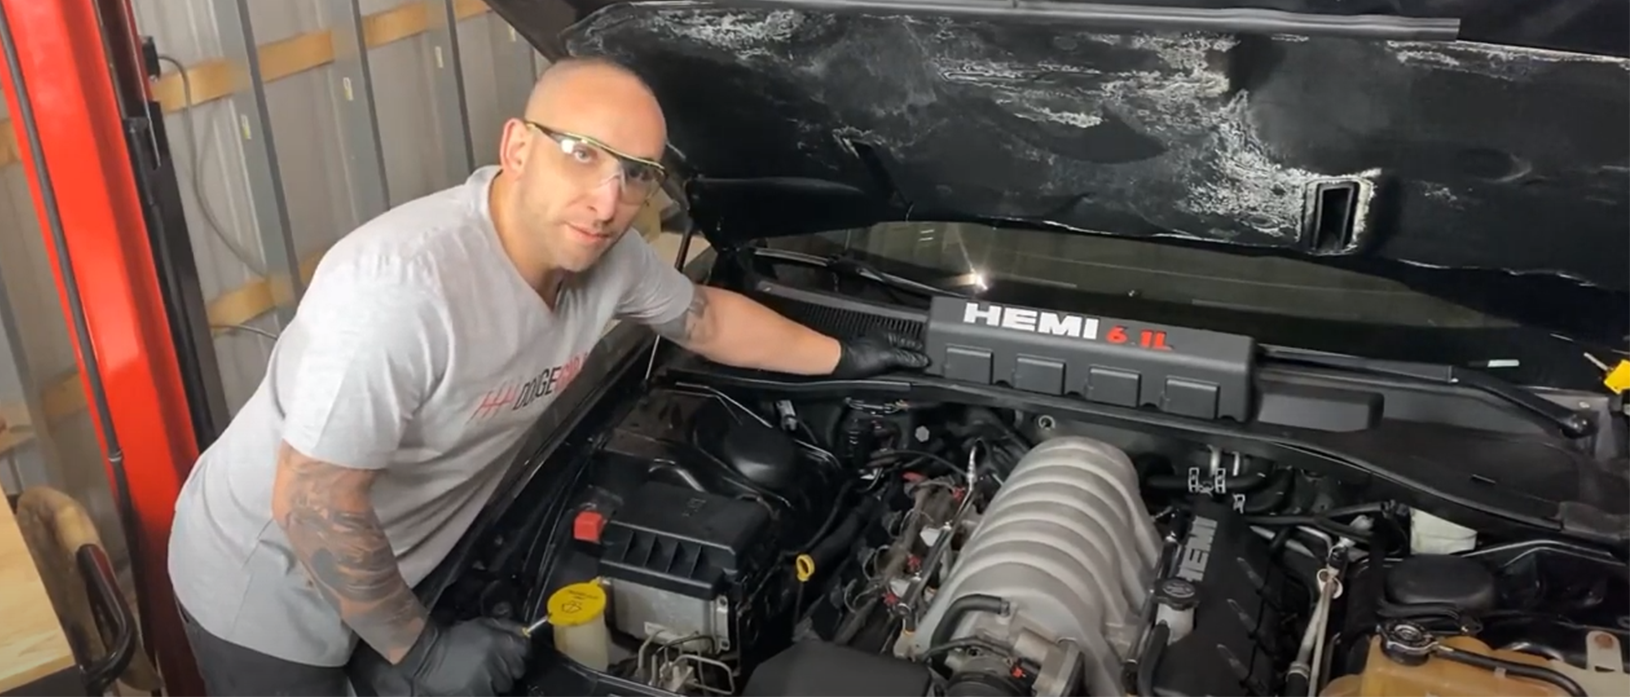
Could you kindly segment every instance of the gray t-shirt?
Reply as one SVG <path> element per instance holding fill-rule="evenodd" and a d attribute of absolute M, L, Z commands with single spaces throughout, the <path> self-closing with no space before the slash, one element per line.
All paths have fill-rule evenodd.
<path fill-rule="evenodd" d="M 169 569 L 179 601 L 205 630 L 236 644 L 294 662 L 327 666 L 342 665 L 355 647 L 356 637 L 315 589 L 270 511 L 278 441 L 320 460 L 357 468 L 384 470 L 373 487 L 373 503 L 408 584 L 416 584 L 446 556 L 490 497 L 529 428 L 573 378 L 613 317 L 651 325 L 679 317 L 695 292 L 689 280 L 657 256 L 637 233 L 626 233 L 593 268 L 567 283 L 552 311 L 522 279 L 501 248 L 489 215 L 487 193 L 496 168 L 478 170 L 466 183 L 399 206 L 349 234 L 325 255 L 292 320 L 275 344 L 265 378 L 216 443 L 204 452 L 180 492 L 169 548 Z"/>

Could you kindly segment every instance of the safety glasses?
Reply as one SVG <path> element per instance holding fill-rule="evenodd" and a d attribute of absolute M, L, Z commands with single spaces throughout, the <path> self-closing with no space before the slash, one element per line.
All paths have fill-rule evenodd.
<path fill-rule="evenodd" d="M 624 153 L 592 137 L 558 130 L 530 121 L 524 121 L 527 125 L 552 139 L 559 147 L 567 162 L 566 170 L 575 181 L 586 189 L 593 189 L 614 178 L 620 179 L 620 196 L 625 203 L 640 204 L 650 199 L 661 186 L 667 175 L 666 169 L 658 162 Z"/>

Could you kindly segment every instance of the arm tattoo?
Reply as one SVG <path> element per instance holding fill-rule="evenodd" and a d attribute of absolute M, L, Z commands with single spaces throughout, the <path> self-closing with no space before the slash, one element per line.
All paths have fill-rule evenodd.
<path fill-rule="evenodd" d="M 706 287 L 693 285 L 693 297 L 685 312 L 675 319 L 660 324 L 654 325 L 653 329 L 660 335 L 681 345 L 688 346 L 707 341 L 710 334 L 707 330 L 705 322 L 710 306 Z"/>
<path fill-rule="evenodd" d="M 401 576 L 394 554 L 367 496 L 375 472 L 346 469 L 304 457 L 283 447 L 274 489 L 274 516 L 285 531 L 296 554 L 321 593 L 338 609 L 345 622 L 365 641 L 389 661 L 397 663 L 415 643 L 429 614 Z"/>

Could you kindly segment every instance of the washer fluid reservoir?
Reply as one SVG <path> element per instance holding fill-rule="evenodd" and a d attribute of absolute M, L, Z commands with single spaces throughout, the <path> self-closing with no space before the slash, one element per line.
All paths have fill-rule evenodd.
<path fill-rule="evenodd" d="M 605 620 L 606 592 L 599 582 L 591 580 L 567 585 L 554 592 L 547 601 L 548 622 L 552 627 L 556 650 L 589 668 L 603 672 L 609 668 L 610 635 Z"/>

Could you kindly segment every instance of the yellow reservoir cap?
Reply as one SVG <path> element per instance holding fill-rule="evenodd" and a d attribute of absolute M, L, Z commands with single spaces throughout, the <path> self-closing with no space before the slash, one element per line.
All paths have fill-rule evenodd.
<path fill-rule="evenodd" d="M 1630 360 L 1621 360 L 1618 364 L 1609 370 L 1604 378 L 1604 385 L 1615 394 L 1622 394 L 1630 390 Z"/>
<path fill-rule="evenodd" d="M 581 625 L 596 619 L 604 613 L 607 601 L 606 593 L 598 581 L 587 581 L 567 585 L 554 592 L 548 599 L 546 607 L 550 623 L 558 627 L 568 627 Z"/>

